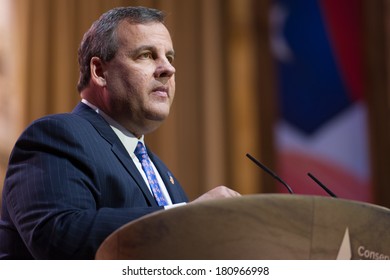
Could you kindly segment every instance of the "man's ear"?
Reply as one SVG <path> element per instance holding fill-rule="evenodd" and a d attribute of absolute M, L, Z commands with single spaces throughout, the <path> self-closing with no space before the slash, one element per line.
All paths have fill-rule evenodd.
<path fill-rule="evenodd" d="M 100 86 L 104 87 L 106 84 L 106 80 L 104 72 L 104 63 L 100 58 L 96 57 L 92 57 L 90 63 L 91 78 L 92 82 Z"/>

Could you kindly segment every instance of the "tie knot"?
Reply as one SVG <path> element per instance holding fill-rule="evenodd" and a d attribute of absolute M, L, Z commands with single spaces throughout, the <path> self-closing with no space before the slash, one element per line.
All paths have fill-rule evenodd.
<path fill-rule="evenodd" d="M 147 152 L 145 146 L 141 143 L 143 142 L 138 142 L 136 148 L 134 152 L 138 159 L 141 160 L 142 158 L 146 158 L 147 156 Z"/>

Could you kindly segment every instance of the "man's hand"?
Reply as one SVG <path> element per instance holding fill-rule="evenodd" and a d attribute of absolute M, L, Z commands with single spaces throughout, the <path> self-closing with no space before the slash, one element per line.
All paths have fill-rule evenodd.
<path fill-rule="evenodd" d="M 233 197 L 237 196 L 241 196 L 239 193 L 225 186 L 219 186 L 207 192 L 196 199 L 192 202 L 198 202 L 208 200 L 218 199 L 225 198 Z"/>

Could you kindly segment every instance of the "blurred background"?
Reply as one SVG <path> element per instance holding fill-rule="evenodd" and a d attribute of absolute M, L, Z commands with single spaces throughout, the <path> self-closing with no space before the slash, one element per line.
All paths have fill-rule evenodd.
<path fill-rule="evenodd" d="M 159 129 L 146 138 L 148 145 L 163 159 L 178 178 L 190 197 L 194 198 L 217 185 L 226 185 L 244 194 L 286 192 L 282 185 L 261 170 L 245 156 L 248 152 L 273 170 L 290 185 L 297 194 L 328 195 L 306 175 L 309 171 L 341 198 L 374 203 L 390 208 L 390 125 L 389 52 L 390 2 L 385 0 L 368 1 L 356 0 L 149 0 L 142 1 L 120 0 L 0 0 L 0 170 L 1 188 L 11 150 L 18 136 L 31 121 L 47 114 L 69 112 L 79 101 L 76 85 L 78 78 L 77 50 L 83 34 L 102 13 L 116 6 L 139 5 L 163 9 L 167 15 L 167 24 L 172 36 L 176 53 L 176 97 L 170 117 Z"/>

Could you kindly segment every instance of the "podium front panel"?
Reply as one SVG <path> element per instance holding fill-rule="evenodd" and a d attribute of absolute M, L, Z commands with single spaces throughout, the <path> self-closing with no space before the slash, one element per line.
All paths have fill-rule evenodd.
<path fill-rule="evenodd" d="M 260 194 L 190 204 L 167 210 L 163 210 L 143 217 L 124 226 L 108 237 L 100 247 L 96 255 L 96 259 L 202 259 L 303 259 L 390 259 L 390 209 L 365 203 L 325 197 L 278 194 Z"/>

